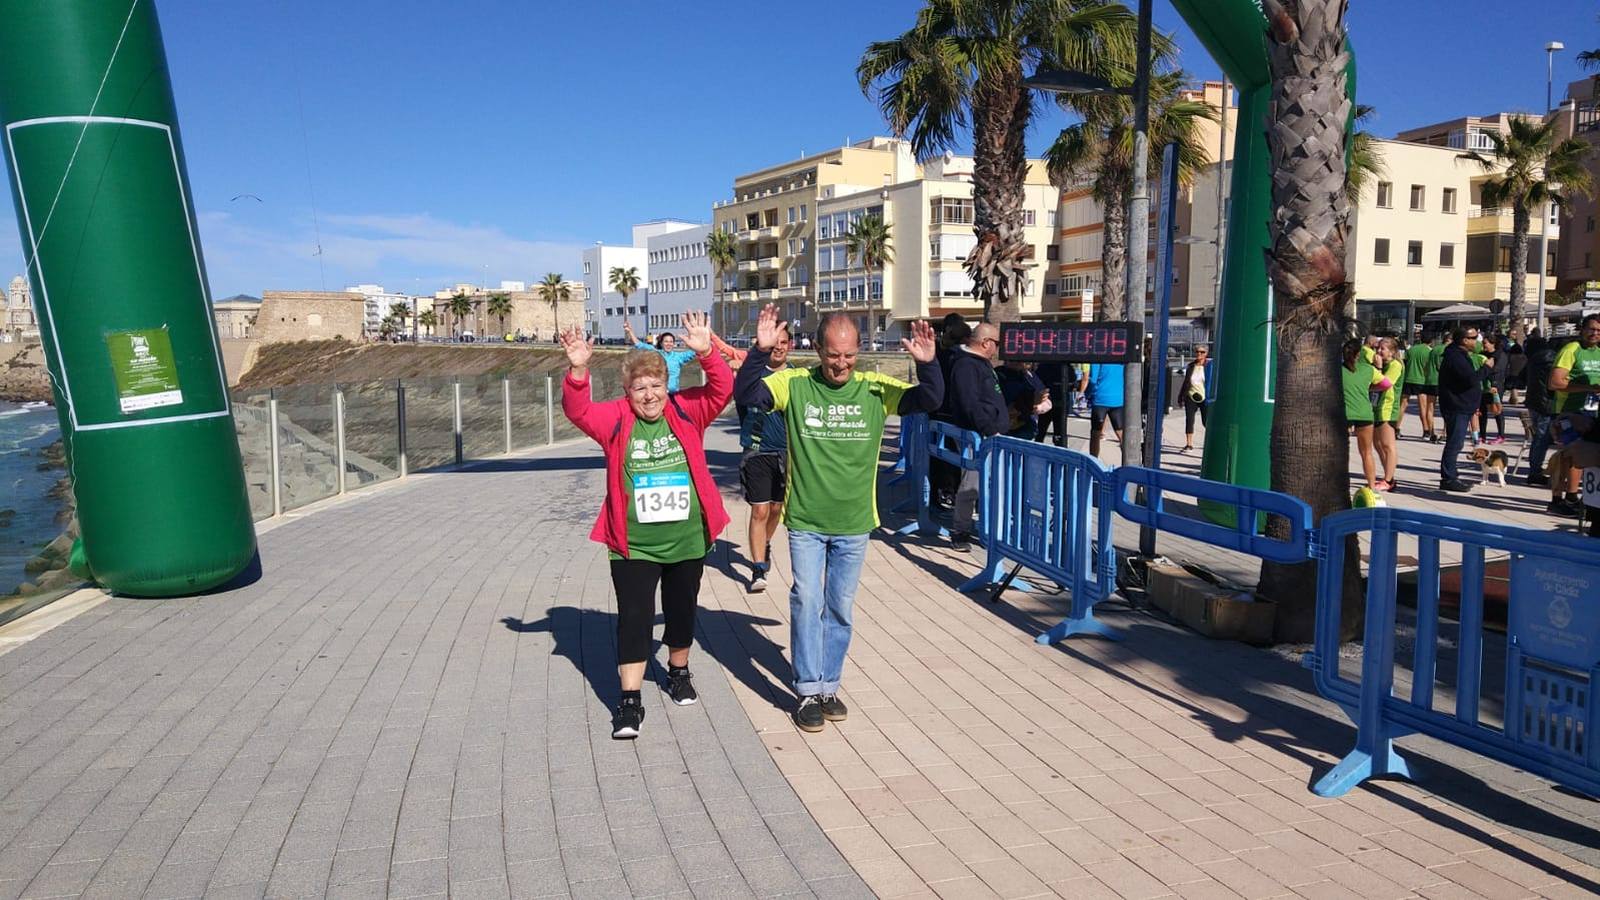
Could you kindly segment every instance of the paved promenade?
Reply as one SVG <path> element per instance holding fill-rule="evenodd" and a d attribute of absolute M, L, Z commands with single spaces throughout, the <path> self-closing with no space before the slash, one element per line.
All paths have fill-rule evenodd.
<path fill-rule="evenodd" d="M 954 592 L 976 562 L 925 540 L 875 539 L 857 605 L 857 640 L 845 681 L 851 719 L 818 735 L 800 735 L 787 720 L 787 552 L 780 532 L 771 594 L 743 592 L 742 505 L 708 569 L 694 665 L 703 703 L 678 709 L 647 689 L 644 735 L 635 743 L 610 741 L 608 704 L 614 699 L 613 610 L 604 552 L 585 538 L 601 492 L 600 456 L 578 443 L 356 493 L 278 522 L 261 536 L 264 575 L 252 584 L 206 597 L 159 601 L 108 599 L 0 656 L 0 897 L 514 896 L 1320 897 L 1591 896 L 1600 891 L 1600 806 L 1495 765 L 1407 739 L 1424 784 L 1378 783 L 1326 801 L 1307 788 L 1352 742 L 1346 719 L 1311 693 L 1308 674 L 1277 654 L 1199 638 L 1142 612 L 1109 611 L 1129 640 L 1040 647 L 1031 638 L 1063 613 L 1060 599 L 1010 593 L 994 607 Z M 734 485 L 735 443 L 724 428 L 708 439 L 719 483 Z"/>

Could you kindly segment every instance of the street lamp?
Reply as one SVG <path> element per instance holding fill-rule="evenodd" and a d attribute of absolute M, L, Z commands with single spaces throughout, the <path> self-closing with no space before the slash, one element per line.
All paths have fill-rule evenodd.
<path fill-rule="evenodd" d="M 1097 93 L 1131 95 L 1134 105 L 1133 151 L 1130 198 L 1127 220 L 1129 227 L 1126 273 L 1126 320 L 1144 323 L 1150 210 L 1147 171 L 1148 155 L 1148 103 L 1151 60 L 1152 0 L 1139 0 L 1135 79 L 1131 88 L 1118 88 L 1103 78 L 1087 73 L 1053 69 L 1042 69 L 1022 84 L 1047 92 L 1076 95 Z M 1141 417 L 1143 382 L 1143 363 L 1131 363 L 1124 368 L 1124 409 L 1126 414 L 1122 452 L 1122 465 L 1138 466 L 1147 458 Z"/>
<path fill-rule="evenodd" d="M 1548 200 L 1540 206 L 1541 228 L 1539 258 L 1537 264 L 1537 321 L 1541 336 L 1545 334 L 1548 327 L 1546 317 L 1546 269 L 1548 256 L 1549 224 L 1551 205 Z M 1547 88 L 1546 117 L 1552 107 L 1553 81 L 1553 57 L 1556 52 L 1564 49 L 1564 43 L 1557 41 L 1550 41 L 1545 46 L 1547 57 Z"/>

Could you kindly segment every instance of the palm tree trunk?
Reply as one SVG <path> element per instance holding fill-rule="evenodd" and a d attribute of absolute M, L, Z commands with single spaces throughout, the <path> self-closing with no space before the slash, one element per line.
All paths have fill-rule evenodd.
<path fill-rule="evenodd" d="M 1022 69 L 1020 57 L 1010 65 L 996 68 L 975 83 L 972 103 L 974 123 L 974 226 L 980 250 L 992 241 L 992 248 L 973 269 L 974 291 L 983 303 L 987 322 L 1019 321 L 1023 278 L 1023 259 L 1026 249 L 1022 223 L 1026 169 L 1025 134 L 1033 100 L 1022 83 Z"/>
<path fill-rule="evenodd" d="M 1526 278 L 1529 269 L 1528 258 L 1531 217 L 1530 209 L 1524 200 L 1519 199 L 1513 203 L 1513 231 L 1511 253 L 1511 281 L 1509 301 L 1510 322 L 1513 329 L 1520 329 L 1524 318 L 1526 303 Z M 1538 271 L 1543 278 L 1543 260 L 1539 260 Z"/>
<path fill-rule="evenodd" d="M 1101 303 L 1096 317 L 1097 321 L 1119 321 L 1124 318 L 1126 307 L 1126 277 L 1128 234 L 1127 225 L 1127 204 L 1119 198 L 1117 202 L 1105 205 L 1103 217 L 1102 264 L 1102 276 L 1100 290 Z"/>
<path fill-rule="evenodd" d="M 1267 135 L 1273 166 L 1273 213 L 1268 267 L 1276 300 L 1277 365 L 1274 413 L 1270 439 L 1271 488 L 1303 499 L 1312 509 L 1314 523 L 1348 506 L 1348 440 L 1344 421 L 1339 360 L 1344 302 L 1348 287 L 1345 263 L 1350 207 L 1343 189 L 1346 170 L 1345 141 L 1351 107 L 1346 92 L 1345 16 L 1348 0 L 1263 0 L 1268 22 L 1268 51 L 1273 83 Z M 1316 563 L 1266 564 L 1261 567 L 1260 591 L 1278 604 L 1273 637 L 1279 641 L 1307 642 L 1315 636 Z M 1353 538 L 1346 546 L 1341 638 L 1358 632 L 1364 611 L 1358 548 Z M 1268 523 L 1268 534 L 1286 537 L 1287 522 L 1273 517 Z"/>

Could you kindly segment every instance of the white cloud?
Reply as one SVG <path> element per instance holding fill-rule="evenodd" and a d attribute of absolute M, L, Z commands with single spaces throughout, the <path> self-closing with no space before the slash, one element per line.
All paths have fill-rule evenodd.
<path fill-rule="evenodd" d="M 264 289 L 338 289 L 354 283 L 379 283 L 394 291 L 432 291 L 460 281 L 478 283 L 486 274 L 491 283 L 507 280 L 538 281 L 551 270 L 575 279 L 581 263 L 582 244 L 521 239 L 493 226 L 455 223 L 427 215 L 330 214 L 321 218 L 315 230 L 309 219 L 278 229 L 246 223 L 230 212 L 200 212 L 200 233 L 213 292 L 218 297 L 239 293 L 259 294 Z M 322 249 L 320 264 L 315 252 L 318 243 Z"/>

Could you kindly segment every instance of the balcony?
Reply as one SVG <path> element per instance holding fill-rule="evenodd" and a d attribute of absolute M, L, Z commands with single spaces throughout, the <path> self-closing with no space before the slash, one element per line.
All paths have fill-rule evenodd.
<path fill-rule="evenodd" d="M 757 270 L 765 272 L 773 272 L 778 271 L 781 267 L 781 258 L 777 256 L 771 256 L 760 259 L 757 263 Z"/>
<path fill-rule="evenodd" d="M 1509 207 L 1474 207 L 1467 212 L 1467 235 L 1472 236 L 1486 234 L 1512 234 L 1514 230 L 1514 219 L 1513 210 Z M 1538 214 L 1533 214 L 1530 219 L 1529 234 L 1532 239 L 1537 240 L 1541 232 Z M 1552 241 L 1558 239 L 1560 232 L 1559 224 L 1552 223 L 1549 228 L 1549 236 Z"/>
<path fill-rule="evenodd" d="M 753 259 L 738 260 L 737 267 L 738 272 L 757 272 L 759 264 L 758 261 Z"/>
<path fill-rule="evenodd" d="M 778 289 L 778 294 L 781 299 L 790 299 L 801 298 L 806 295 L 807 289 L 806 285 L 794 285 Z"/>
<path fill-rule="evenodd" d="M 782 225 L 772 224 L 753 230 L 754 239 L 759 240 L 774 240 L 778 239 L 782 230 Z"/>
<path fill-rule="evenodd" d="M 764 288 L 755 292 L 757 301 L 762 302 L 768 302 L 780 299 L 781 293 L 781 289 L 777 288 Z"/>

